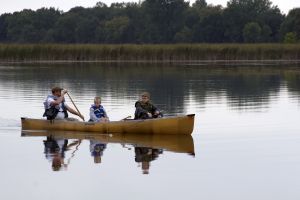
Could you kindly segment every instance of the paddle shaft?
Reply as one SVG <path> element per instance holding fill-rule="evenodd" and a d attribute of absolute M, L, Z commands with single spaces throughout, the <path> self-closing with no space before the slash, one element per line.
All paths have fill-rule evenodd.
<path fill-rule="evenodd" d="M 128 116 L 120 120 L 123 121 L 121 120 L 125 120 L 132 117 L 130 116 Z"/>
<path fill-rule="evenodd" d="M 66 95 L 67 94 L 71 101 L 78 113 L 82 116 L 79 110 L 75 104 L 73 100 L 67 91 Z M 83 119 L 83 121 L 84 121 L 84 120 Z"/>

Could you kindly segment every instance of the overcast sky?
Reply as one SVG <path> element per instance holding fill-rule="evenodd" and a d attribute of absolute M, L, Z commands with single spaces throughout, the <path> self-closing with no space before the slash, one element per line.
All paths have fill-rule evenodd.
<path fill-rule="evenodd" d="M 25 0 L 27 1 L 21 0 L 0 0 L 0 14 L 7 13 L 11 13 L 15 11 L 19 11 L 25 9 L 31 9 L 35 10 L 42 7 L 54 7 L 59 9 L 60 10 L 67 11 L 71 8 L 77 6 L 89 7 L 93 7 L 98 1 L 99 0 Z M 272 0 L 272 1 L 274 5 L 278 5 L 282 12 L 286 13 L 291 9 L 296 7 L 300 7 L 300 0 Z M 207 3 L 215 5 L 220 4 L 225 7 L 228 0 L 207 0 Z M 107 3 L 105 4 L 109 5 L 113 2 L 133 2 L 133 1 L 137 2 L 139 0 L 102 0 L 102 2 Z M 191 4 L 195 0 L 190 0 Z"/>

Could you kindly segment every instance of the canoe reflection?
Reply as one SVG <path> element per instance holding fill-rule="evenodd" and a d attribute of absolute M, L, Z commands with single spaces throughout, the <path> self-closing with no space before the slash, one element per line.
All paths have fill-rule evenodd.
<path fill-rule="evenodd" d="M 143 174 L 149 174 L 150 163 L 159 157 L 165 151 L 169 151 L 179 153 L 186 153 L 193 156 L 195 156 L 193 139 L 191 135 L 153 135 L 131 134 L 101 134 L 86 132 L 77 132 L 55 131 L 22 131 L 22 136 L 43 136 L 47 138 L 44 141 L 45 153 L 46 158 L 52 162 L 52 168 L 55 172 L 62 169 L 66 170 L 72 158 L 83 140 L 88 140 L 90 144 L 89 147 L 91 156 L 93 157 L 95 165 L 102 162 L 103 153 L 107 147 L 107 144 L 120 144 L 130 150 L 133 148 L 135 153 L 135 160 L 141 168 Z M 69 158 L 65 158 L 65 152 L 70 150 L 72 150 L 71 156 Z"/>

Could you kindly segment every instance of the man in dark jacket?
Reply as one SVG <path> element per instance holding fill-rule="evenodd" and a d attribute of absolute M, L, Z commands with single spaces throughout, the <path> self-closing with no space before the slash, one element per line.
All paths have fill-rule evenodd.
<path fill-rule="evenodd" d="M 153 118 L 162 117 L 162 113 L 150 102 L 150 94 L 147 92 L 143 92 L 141 96 L 141 99 L 135 103 L 136 110 L 135 111 L 135 118 L 133 119 L 149 119 Z"/>

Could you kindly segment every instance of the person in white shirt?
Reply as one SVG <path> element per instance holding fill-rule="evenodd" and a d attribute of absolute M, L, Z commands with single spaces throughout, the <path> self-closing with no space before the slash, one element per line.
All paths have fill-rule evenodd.
<path fill-rule="evenodd" d="M 48 120 L 59 119 L 64 119 L 68 118 L 68 112 L 69 112 L 80 117 L 80 118 L 84 120 L 84 117 L 79 113 L 75 110 L 70 107 L 65 103 L 65 99 L 64 96 L 67 92 L 67 90 L 65 90 L 59 87 L 55 87 L 53 88 L 52 89 L 52 95 L 48 95 L 44 103 L 45 112 L 43 116 L 46 117 L 47 117 Z"/>

